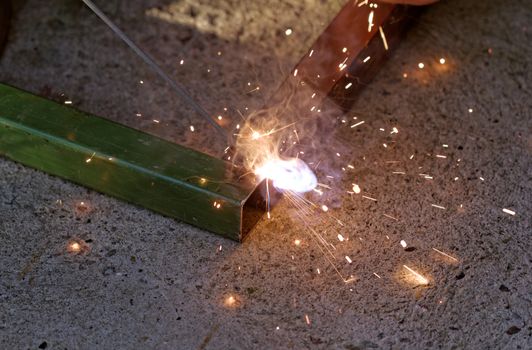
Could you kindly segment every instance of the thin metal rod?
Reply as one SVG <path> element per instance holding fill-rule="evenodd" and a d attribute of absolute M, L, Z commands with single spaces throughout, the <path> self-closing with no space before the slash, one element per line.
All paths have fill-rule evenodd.
<path fill-rule="evenodd" d="M 206 120 L 228 141 L 228 135 L 224 129 L 212 119 L 208 112 L 195 101 L 189 94 L 183 86 L 168 76 L 149 54 L 145 52 L 140 48 L 119 28 L 115 24 L 90 0 L 82 0 L 112 31 L 134 51 L 138 56 L 160 76 L 163 80 L 167 82 L 177 95 L 187 103 L 202 117 Z"/>

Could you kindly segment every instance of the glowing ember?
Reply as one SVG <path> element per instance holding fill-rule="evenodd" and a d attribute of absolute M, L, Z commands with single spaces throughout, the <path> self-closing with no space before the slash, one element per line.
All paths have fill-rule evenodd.
<path fill-rule="evenodd" d="M 224 305 L 227 307 L 233 307 L 237 306 L 237 299 L 232 295 L 230 295 L 226 297 L 224 301 Z"/>
<path fill-rule="evenodd" d="M 268 161 L 256 169 L 255 173 L 261 180 L 266 178 L 272 180 L 274 186 L 279 190 L 294 191 L 292 192 L 301 193 L 312 191 L 317 185 L 317 179 L 315 175 L 305 162 L 297 158 L 290 159 L 275 159 Z"/>
<path fill-rule="evenodd" d="M 80 244 L 78 242 L 74 242 L 69 245 L 69 250 L 72 252 L 79 252 L 81 248 Z"/>

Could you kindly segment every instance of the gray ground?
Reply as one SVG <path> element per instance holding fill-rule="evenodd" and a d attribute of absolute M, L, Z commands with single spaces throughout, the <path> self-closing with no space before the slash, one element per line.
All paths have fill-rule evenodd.
<path fill-rule="evenodd" d="M 303 224 L 287 199 L 274 209 L 271 220 L 262 220 L 243 244 L 238 244 L 0 158 L 0 348 L 157 348 L 182 349 L 321 348 L 326 349 L 419 348 L 531 349 L 532 345 L 531 264 L 532 152 L 530 83 L 532 3 L 524 0 L 444 1 L 430 8 L 358 101 L 335 137 L 344 144 L 342 157 L 355 168 L 336 181 L 337 205 Z M 98 23 L 71 1 L 55 1 L 52 7 L 30 0 L 18 15 L 9 45 L 0 64 L 0 80 L 58 99 L 63 92 L 79 107 L 182 142 L 169 127 L 158 129 L 149 123 L 152 118 L 134 119 L 137 108 L 148 114 L 170 106 L 164 88 L 100 27 L 95 40 L 83 35 Z M 179 44 L 173 35 L 199 27 L 196 42 L 210 53 L 255 50 L 248 62 L 258 83 L 274 87 L 273 66 L 288 66 L 298 60 L 286 49 L 271 53 L 266 47 L 283 47 L 285 28 L 310 19 L 313 11 L 298 16 L 279 5 L 271 6 L 281 14 L 270 18 L 254 12 L 255 19 L 277 35 L 266 36 L 263 48 L 248 44 L 246 30 L 262 32 L 251 24 L 235 29 L 243 38 L 239 39 L 206 27 L 178 16 L 181 2 L 139 1 L 134 4 L 108 2 L 129 29 L 137 28 L 138 39 L 168 65 L 178 54 L 164 51 Z M 212 111 L 224 98 L 232 106 L 260 100 L 244 94 L 250 71 L 238 68 L 233 56 L 196 55 L 194 49 L 183 48 L 183 55 L 195 58 L 197 65 L 219 70 L 221 79 L 207 80 L 191 68 L 186 83 L 195 94 L 208 91 L 201 101 Z M 337 245 L 335 265 L 343 276 L 354 276 L 345 284 L 311 238 L 310 227 L 333 242 L 338 232 L 350 240 Z M 427 286 L 419 285 L 402 265 L 413 268 L 430 280 Z M 166 11 L 164 18 L 181 18 L 179 24 L 166 20 L 150 23 L 153 12 Z M 81 253 L 67 251 L 72 241 L 81 242 Z M 311 43 L 313 29 L 304 25 L 300 29 Z M 356 128 L 348 128 L 354 116 L 366 123 Z M 354 182 L 360 185 L 362 194 L 348 194 Z M 308 8 L 312 2 L 278 1 Z M 143 32 L 132 22 L 150 21 Z M 292 48 L 301 56 L 306 40 Z M 433 247 L 456 258 L 457 262 L 435 251 Z M 317 11 L 326 19 L 333 9 Z M 93 45 L 104 45 L 109 51 L 93 50 Z M 502 211 L 503 207 L 516 211 L 515 217 Z M 146 75 L 144 87 L 138 85 L 139 76 Z M 74 36 L 73 45 L 58 45 Z M 338 229 L 333 216 L 346 224 Z M 439 57 L 446 57 L 446 65 L 438 64 Z M 425 62 L 425 70 L 417 69 L 418 62 Z M 199 6 L 200 16 L 210 8 Z M 352 264 L 345 262 L 343 255 L 351 256 Z M 399 241 L 405 240 L 409 248 L 404 250 Z M 395 125 L 400 133 L 389 135 Z M 227 86 L 216 94 L 219 83 Z M 262 66 L 255 58 L 270 62 Z"/>

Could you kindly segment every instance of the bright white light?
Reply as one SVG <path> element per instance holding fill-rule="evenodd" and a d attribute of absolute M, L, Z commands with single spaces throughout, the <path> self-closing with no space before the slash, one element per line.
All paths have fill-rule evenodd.
<path fill-rule="evenodd" d="M 305 162 L 297 158 L 293 158 L 289 159 L 275 159 L 267 162 L 263 165 L 255 170 L 255 174 L 262 179 L 267 178 L 272 180 L 274 186 L 279 190 L 288 190 L 299 193 L 303 193 L 313 190 L 317 185 L 317 179 L 315 175 Z"/>

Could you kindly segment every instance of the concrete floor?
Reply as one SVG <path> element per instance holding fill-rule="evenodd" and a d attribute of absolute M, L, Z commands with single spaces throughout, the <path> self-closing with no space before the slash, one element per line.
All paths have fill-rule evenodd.
<path fill-rule="evenodd" d="M 532 349 L 531 211 L 532 207 L 532 102 L 529 91 L 532 78 L 532 4 L 527 0 L 443 1 L 427 10 L 395 54 L 345 117 L 366 121 L 356 129 L 340 123 L 334 139 L 342 146 L 342 158 L 354 167 L 335 180 L 335 188 L 325 202 L 331 209 L 304 224 L 286 199 L 272 211 L 272 220 L 261 220 L 244 244 L 236 244 L 203 231 L 55 178 L 2 158 L 0 164 L 0 348 L 92 349 L 97 348 L 220 349 L 414 349 L 419 348 Z M 56 0 L 53 8 L 32 0 L 20 11 L 0 66 L 0 80 L 57 99 L 71 98 L 76 106 L 171 139 L 198 144 L 175 131 L 181 124 L 169 114 L 167 123 L 175 127 L 158 129 L 149 122 L 158 111 L 172 108 L 166 90 L 148 76 L 144 85 L 137 82 L 149 73 L 126 53 L 95 53 L 90 45 L 102 44 L 111 50 L 116 43 L 102 27 L 96 39 L 81 39 L 97 22 L 70 1 Z M 210 97 L 227 98 L 227 105 L 243 107 L 243 100 L 262 101 L 244 94 L 249 72 L 222 73 L 235 58 L 200 61 L 201 54 L 184 50 L 204 66 L 220 71 L 221 79 L 186 81 L 193 92 L 209 89 L 202 101 L 211 110 L 219 106 Z M 271 65 L 249 63 L 258 82 L 273 88 L 277 79 L 267 78 L 273 64 L 288 65 L 295 60 L 284 51 L 272 52 L 258 47 L 250 57 L 264 57 Z M 162 45 L 169 21 L 157 21 L 141 40 L 168 66 L 178 56 Z M 335 266 L 343 276 L 354 276 L 345 284 L 311 237 L 310 227 L 331 240 L 339 233 L 350 240 L 338 244 Z M 175 14 L 170 1 L 140 1 L 123 13 L 147 14 L 155 8 Z M 276 46 L 283 40 L 283 29 L 301 19 L 292 14 L 274 26 L 278 34 L 265 44 Z M 212 35 L 201 35 L 195 43 L 216 53 L 219 31 Z M 221 44 L 246 53 L 250 46 L 229 36 Z M 403 266 L 409 266 L 427 278 L 430 284 L 421 286 Z M 83 31 L 75 37 L 80 46 L 58 45 L 73 35 L 78 22 Z M 219 96 L 212 91 L 223 79 L 228 84 Z M 74 240 L 82 249 L 78 254 L 67 249 Z M 361 194 L 348 194 L 354 182 L 360 185 Z M 137 111 L 151 116 L 140 120 L 133 117 Z M 175 31 L 200 25 L 187 22 Z M 123 21 L 133 29 L 134 16 Z M 504 213 L 503 207 L 515 211 L 515 216 Z M 304 51 L 305 40 L 293 50 Z M 334 217 L 346 225 L 339 228 Z M 440 254 L 434 248 L 457 259 Z"/>

